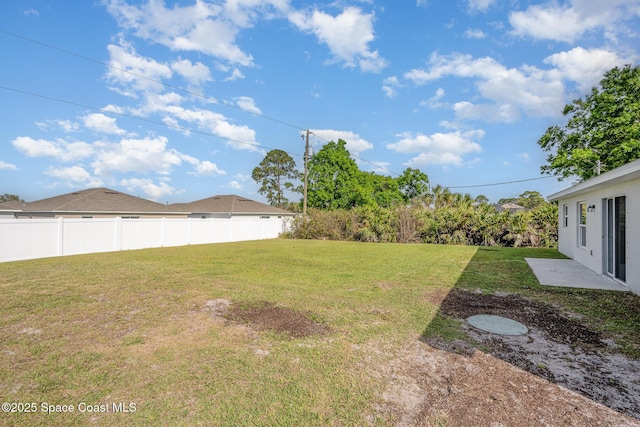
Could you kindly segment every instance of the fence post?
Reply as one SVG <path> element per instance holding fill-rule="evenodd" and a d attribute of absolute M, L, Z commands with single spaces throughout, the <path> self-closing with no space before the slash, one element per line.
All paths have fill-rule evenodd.
<path fill-rule="evenodd" d="M 63 256 L 64 254 L 64 218 L 59 216 L 58 221 L 58 256 Z"/>
<path fill-rule="evenodd" d="M 115 217 L 114 220 L 114 251 L 121 251 L 122 249 L 122 218 L 120 217 Z"/>

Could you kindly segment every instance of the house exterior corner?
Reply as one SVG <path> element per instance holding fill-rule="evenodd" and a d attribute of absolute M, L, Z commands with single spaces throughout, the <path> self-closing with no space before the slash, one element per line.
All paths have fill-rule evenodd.
<path fill-rule="evenodd" d="M 608 277 L 624 285 L 631 291 L 640 295 L 640 159 L 549 196 L 549 200 L 558 202 L 559 225 L 558 248 L 560 252 L 595 272 Z"/>

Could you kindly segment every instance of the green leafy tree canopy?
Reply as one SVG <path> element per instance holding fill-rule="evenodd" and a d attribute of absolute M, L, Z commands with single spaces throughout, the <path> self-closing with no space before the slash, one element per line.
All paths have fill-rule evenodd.
<path fill-rule="evenodd" d="M 1 195 L 0 196 L 0 203 L 10 201 L 14 201 L 25 202 L 19 196 L 11 194 L 6 193 Z"/>
<path fill-rule="evenodd" d="M 358 206 L 388 207 L 407 203 L 416 198 L 427 197 L 429 186 L 428 176 L 417 169 L 408 168 L 397 178 L 361 171 L 346 148 L 346 142 L 340 138 L 337 142 L 329 142 L 310 158 L 309 166 L 308 206 L 321 209 L 349 209 Z"/>
<path fill-rule="evenodd" d="M 260 186 L 258 192 L 266 197 L 271 205 L 283 208 L 287 207 L 290 203 L 285 194 L 285 190 L 296 192 L 301 192 L 299 182 L 301 178 L 301 173 L 297 171 L 295 162 L 289 154 L 282 150 L 275 149 L 268 152 L 257 168 L 252 169 L 252 177 Z"/>
<path fill-rule="evenodd" d="M 598 87 L 594 87 L 588 95 L 565 106 L 563 113 L 568 119 L 566 126 L 550 126 L 538 142 L 543 150 L 550 153 L 547 157 L 548 164 L 541 167 L 543 173 L 554 174 L 566 178 L 574 175 L 587 179 L 597 175 L 598 171 L 603 172 L 613 169 L 640 157 L 640 68 L 627 65 L 621 68 L 617 67 L 607 72 Z"/>

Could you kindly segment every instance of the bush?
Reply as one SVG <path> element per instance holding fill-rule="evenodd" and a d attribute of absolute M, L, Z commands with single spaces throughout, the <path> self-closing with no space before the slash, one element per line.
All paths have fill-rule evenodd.
<path fill-rule="evenodd" d="M 307 218 L 299 216 L 293 221 L 291 237 L 303 239 L 320 239 L 374 242 L 425 243 L 494 246 L 535 247 L 557 248 L 558 207 L 552 204 L 542 204 L 532 210 L 513 213 L 507 211 L 499 212 L 489 205 L 467 205 L 462 206 L 442 206 L 435 209 L 427 206 L 405 206 L 390 208 L 371 206 L 356 207 L 350 210 L 328 210 L 310 209 Z"/>

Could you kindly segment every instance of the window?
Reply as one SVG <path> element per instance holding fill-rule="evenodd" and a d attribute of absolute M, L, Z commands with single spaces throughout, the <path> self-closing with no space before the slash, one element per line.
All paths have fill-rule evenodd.
<path fill-rule="evenodd" d="M 566 204 L 564 204 L 563 207 L 563 227 L 568 227 L 569 211 L 569 206 Z"/>
<path fill-rule="evenodd" d="M 587 227 L 586 229 L 587 221 L 587 207 L 586 202 L 579 202 L 578 205 L 578 247 L 586 247 L 587 241 L 586 237 L 587 233 Z"/>

